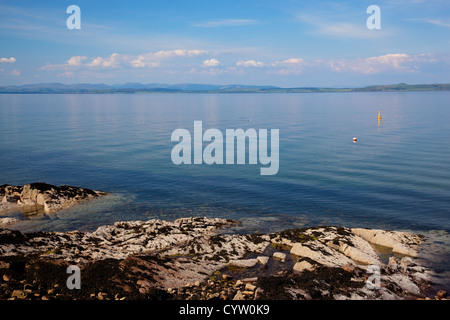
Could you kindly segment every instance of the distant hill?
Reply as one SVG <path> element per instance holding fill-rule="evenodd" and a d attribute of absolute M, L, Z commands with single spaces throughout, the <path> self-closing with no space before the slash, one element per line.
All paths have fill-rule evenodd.
<path fill-rule="evenodd" d="M 387 85 L 378 85 L 370 86 L 358 89 L 354 89 L 353 91 L 374 91 L 372 92 L 381 91 L 450 91 L 450 84 L 425 84 L 413 85 L 409 85 L 405 83 L 399 83 L 401 84 Z"/>
<path fill-rule="evenodd" d="M 228 85 L 194 84 L 177 84 L 173 85 L 152 83 L 153 84 L 128 83 L 112 85 L 102 84 L 72 84 L 50 83 L 39 83 L 35 84 L 14 86 L 0 86 L 0 93 L 7 94 L 65 94 L 69 93 L 76 94 L 137 93 L 310 93 L 333 92 L 387 92 L 410 91 L 450 91 L 450 84 L 429 84 L 409 85 L 404 83 L 389 85 L 376 85 L 358 88 L 332 88 L 310 87 L 302 87 L 284 88 L 272 86 L 254 86 L 234 84 Z"/>

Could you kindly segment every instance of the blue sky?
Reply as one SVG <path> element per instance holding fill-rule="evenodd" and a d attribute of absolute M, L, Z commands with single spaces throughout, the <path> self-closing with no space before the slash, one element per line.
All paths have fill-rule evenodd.
<path fill-rule="evenodd" d="M 331 1 L 280 1 L 258 0 L 246 1 L 183 0 L 119 1 L 115 0 L 27 1 L 0 1 L 0 85 L 11 85 L 50 82 L 71 83 L 104 83 L 111 84 L 131 82 L 152 83 L 191 83 L 273 85 L 286 87 L 307 86 L 362 86 L 374 84 L 411 83 L 450 83 L 450 4 L 449 0 Z M 68 5 L 79 5 L 81 12 L 81 30 L 69 30 L 66 25 Z M 370 15 L 366 11 L 370 5 L 378 5 L 381 11 L 381 30 L 369 30 L 365 24 Z"/>

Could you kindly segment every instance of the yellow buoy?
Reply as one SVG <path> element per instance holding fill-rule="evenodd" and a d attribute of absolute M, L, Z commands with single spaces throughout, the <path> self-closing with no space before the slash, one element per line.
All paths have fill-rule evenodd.
<path fill-rule="evenodd" d="M 378 118 L 378 120 L 382 119 L 381 115 L 381 111 L 379 111 Z"/>

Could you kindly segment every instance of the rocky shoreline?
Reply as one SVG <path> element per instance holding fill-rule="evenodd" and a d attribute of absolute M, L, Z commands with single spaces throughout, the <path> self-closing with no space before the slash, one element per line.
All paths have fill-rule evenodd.
<path fill-rule="evenodd" d="M 418 264 L 416 257 L 420 255 L 420 244 L 425 240 L 422 236 L 405 232 L 330 226 L 297 229 L 267 234 L 226 234 L 226 229 L 238 223 L 227 219 L 194 217 L 169 221 L 157 220 L 117 222 L 113 225 L 100 227 L 93 232 L 48 232 L 22 233 L 16 230 L 0 229 L 0 299 L 34 299 L 38 300 L 57 299 L 101 300 L 148 299 L 198 300 L 221 299 L 247 300 L 316 299 L 426 299 L 431 283 L 433 271 Z M 71 264 L 80 267 L 81 289 L 69 289 L 66 284 L 69 275 L 66 270 Z M 436 298 L 445 299 L 447 294 L 441 291 Z M 384 256 L 380 256 L 379 248 L 383 248 Z"/>
<path fill-rule="evenodd" d="M 69 208 L 81 202 L 106 195 L 106 192 L 97 191 L 85 188 L 70 186 L 66 185 L 58 186 L 40 182 L 36 182 L 21 186 L 7 185 L 5 184 L 0 186 L 0 214 L 11 211 L 18 211 L 41 212 L 47 214 L 55 212 L 60 210 Z M 0 227 L 7 227 L 12 225 L 20 220 L 12 218 L 0 218 Z"/>

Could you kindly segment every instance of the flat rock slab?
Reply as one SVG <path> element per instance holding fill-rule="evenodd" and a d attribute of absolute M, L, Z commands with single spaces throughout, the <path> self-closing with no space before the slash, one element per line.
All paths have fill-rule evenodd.
<path fill-rule="evenodd" d="M 371 243 L 384 246 L 391 248 L 395 252 L 415 257 L 418 255 L 417 250 L 418 246 L 422 240 L 421 236 L 407 232 L 381 230 L 358 228 L 353 228 L 352 231 L 354 234 Z"/>
<path fill-rule="evenodd" d="M 29 299 L 51 298 L 104 299 L 210 299 L 214 298 L 231 299 L 237 297 L 247 299 L 403 299 L 423 297 L 428 284 L 430 270 L 418 265 L 410 256 L 398 261 L 393 256 L 388 265 L 381 262 L 370 241 L 382 234 L 383 242 L 395 248 L 399 243 L 416 256 L 422 237 L 408 233 L 337 227 L 319 227 L 296 229 L 268 234 L 220 234 L 221 229 L 235 225 L 235 221 L 217 218 L 192 217 L 170 221 L 158 220 L 117 222 L 113 225 L 102 226 L 93 232 L 52 232 L 22 233 L 14 230 L 0 229 L 0 274 L 3 278 L 5 290 L 0 294 L 0 298 Z M 82 290 L 65 290 L 66 267 L 73 264 L 81 266 L 83 278 Z M 371 290 L 365 282 L 376 275 L 372 270 L 379 270 L 380 287 Z M 22 295 L 17 290 L 23 290 L 24 285 L 33 292 Z M 277 254 L 266 255 L 275 249 Z M 59 290 L 50 290 L 55 284 Z M 44 274 L 54 274 L 50 278 Z"/>
<path fill-rule="evenodd" d="M 41 208 L 46 213 L 51 213 L 59 210 L 68 208 L 80 202 L 106 195 L 107 193 L 84 188 L 65 185 L 57 186 L 45 183 L 37 182 L 35 183 L 27 184 L 23 186 L 3 185 L 0 186 L 0 213 L 19 209 L 28 206 L 35 206 Z"/>

